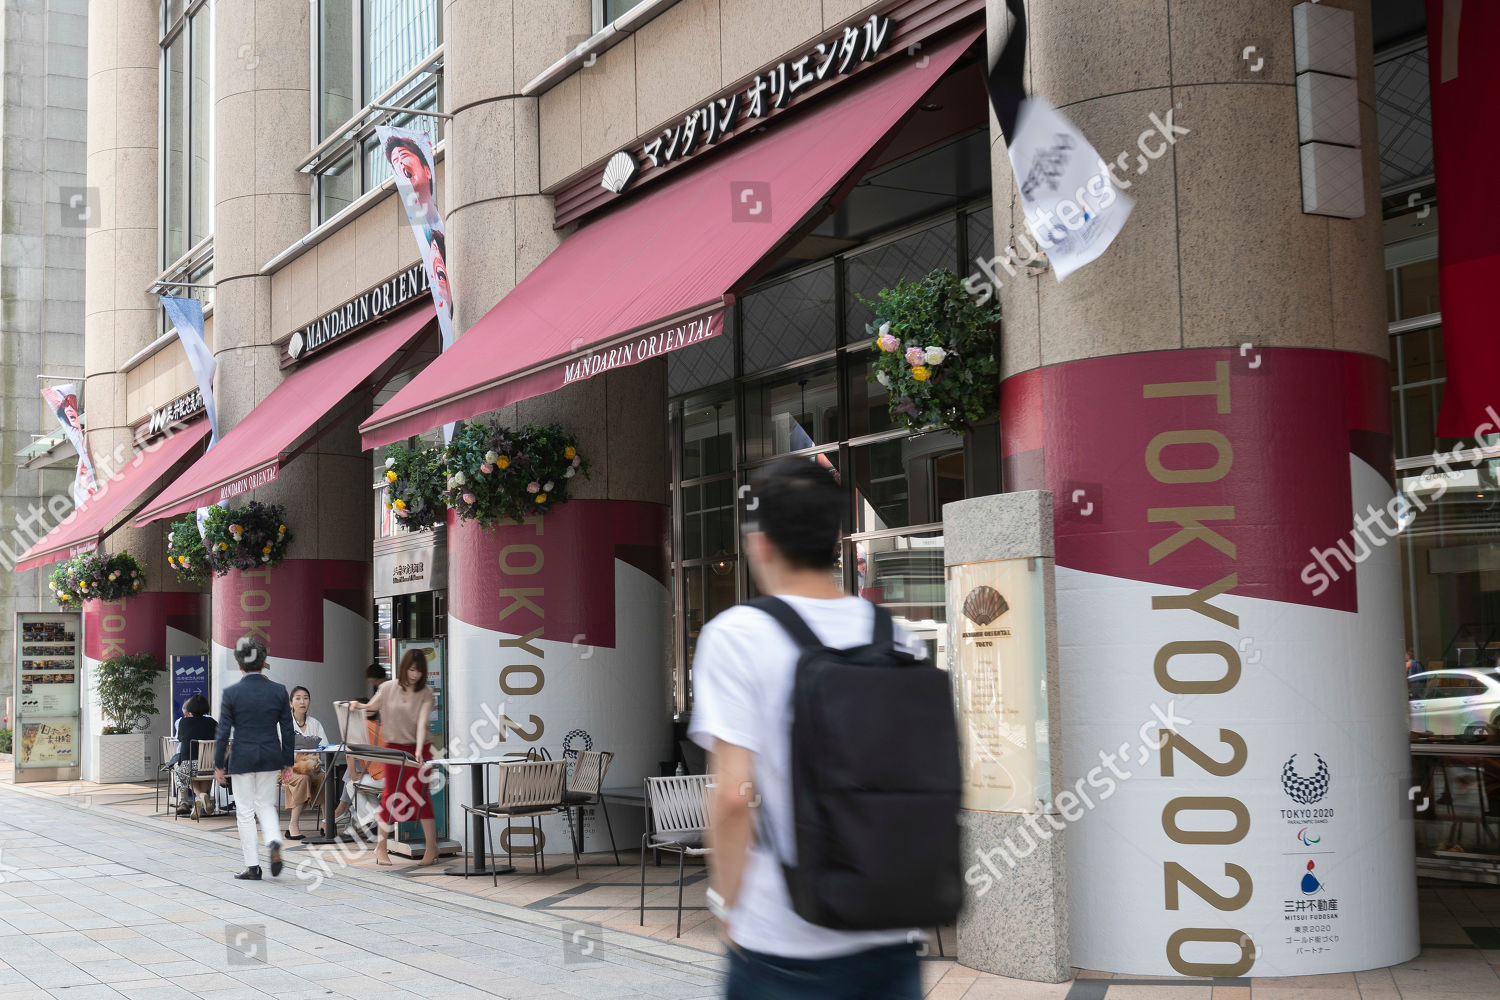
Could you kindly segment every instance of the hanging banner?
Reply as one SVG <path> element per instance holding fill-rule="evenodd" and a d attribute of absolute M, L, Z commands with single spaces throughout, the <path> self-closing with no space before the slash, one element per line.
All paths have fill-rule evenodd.
<path fill-rule="evenodd" d="M 1006 0 L 1015 22 L 998 59 L 987 74 L 986 83 L 1005 141 L 1026 219 L 1036 245 L 1026 250 L 1030 257 L 1044 251 L 1058 281 L 1102 255 L 1123 227 L 1133 207 L 1133 200 L 1118 190 L 1109 167 L 1079 130 L 1044 98 L 1026 95 L 1022 82 L 1026 29 L 1025 16 L 1020 0 Z"/>
<path fill-rule="evenodd" d="M 1446 208 L 1438 230 L 1442 332 L 1447 374 L 1437 428 L 1440 437 L 1476 436 L 1476 428 L 1491 426 L 1485 407 L 1500 406 L 1500 390 L 1492 377 L 1500 363 L 1500 343 L 1494 335 L 1493 290 L 1500 281 L 1500 236 L 1489 213 L 1468 211 L 1474 192 L 1490 189 L 1494 164 L 1500 156 L 1500 137 L 1483 125 L 1500 99 L 1500 64 L 1487 49 L 1500 30 L 1500 6 L 1494 3 L 1430 0 L 1426 3 L 1433 146 L 1438 204 Z"/>
<path fill-rule="evenodd" d="M 197 382 L 203 406 L 206 410 L 210 426 L 210 439 L 206 448 L 211 449 L 218 440 L 218 426 L 212 388 L 213 379 L 216 369 L 216 360 L 203 339 L 204 323 L 202 302 L 194 298 L 163 296 L 159 300 L 177 332 L 179 340 L 183 345 Z"/>
<path fill-rule="evenodd" d="M 413 233 L 418 243 L 436 310 L 444 351 L 452 346 L 454 338 L 452 323 L 453 302 L 446 258 L 446 234 L 444 221 L 437 207 L 435 191 L 435 161 L 430 138 L 423 132 L 383 125 L 376 127 L 376 135 L 389 162 Z M 454 424 L 444 425 L 444 441 L 451 439 Z"/>
<path fill-rule="evenodd" d="M 76 506 L 80 506 L 98 490 L 93 468 L 86 447 L 83 424 L 79 414 L 76 384 L 68 382 L 44 387 L 40 390 L 44 400 L 53 411 L 69 442 L 74 446 L 78 456 L 78 466 L 71 492 Z"/>

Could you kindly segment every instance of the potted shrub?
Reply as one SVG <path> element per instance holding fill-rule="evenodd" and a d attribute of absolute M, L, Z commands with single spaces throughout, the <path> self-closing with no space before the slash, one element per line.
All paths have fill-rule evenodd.
<path fill-rule="evenodd" d="M 94 780 L 101 783 L 142 782 L 147 778 L 146 732 L 137 732 L 139 724 L 157 713 L 156 692 L 158 665 L 156 658 L 148 652 L 111 657 L 103 661 L 93 670 L 94 692 L 105 723 L 100 734 L 94 737 L 93 752 Z"/>

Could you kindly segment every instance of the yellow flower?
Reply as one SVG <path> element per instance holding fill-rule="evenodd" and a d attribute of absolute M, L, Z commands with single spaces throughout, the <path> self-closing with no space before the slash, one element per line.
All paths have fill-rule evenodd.
<path fill-rule="evenodd" d="M 393 470 L 389 470 L 386 474 L 386 479 L 390 482 L 395 482 L 398 478 L 397 473 Z"/>
<path fill-rule="evenodd" d="M 85 590 L 89 587 L 87 581 L 80 581 L 80 588 Z"/>
<path fill-rule="evenodd" d="M 272 550 L 272 545 L 268 544 L 263 547 L 263 554 L 270 554 Z"/>
<path fill-rule="evenodd" d="M 222 542 L 218 543 L 218 548 L 221 552 L 227 550 L 227 544 Z"/>
<path fill-rule="evenodd" d="M 404 500 L 400 499 L 396 499 L 394 502 L 395 509 L 400 510 L 404 510 L 407 506 Z"/>
<path fill-rule="evenodd" d="M 279 533 L 283 533 L 287 530 L 285 525 L 281 524 L 278 529 Z"/>
<path fill-rule="evenodd" d="M 535 502 L 539 504 L 547 502 L 547 494 L 543 493 L 538 493 L 535 498 Z"/>
<path fill-rule="evenodd" d="M 912 368 L 911 374 L 913 378 L 919 381 L 925 381 L 929 379 L 931 374 L 930 369 L 924 365 L 917 365 Z"/>
<path fill-rule="evenodd" d="M 507 469 L 510 463 L 508 457 L 502 455 L 498 457 L 497 461 L 493 464 L 499 469 Z"/>
<path fill-rule="evenodd" d="M 567 446 L 564 453 L 566 459 L 570 460 L 577 456 L 576 448 L 572 446 Z"/>
<path fill-rule="evenodd" d="M 59 600 L 64 601 L 70 600 L 71 596 L 66 593 L 59 593 Z"/>

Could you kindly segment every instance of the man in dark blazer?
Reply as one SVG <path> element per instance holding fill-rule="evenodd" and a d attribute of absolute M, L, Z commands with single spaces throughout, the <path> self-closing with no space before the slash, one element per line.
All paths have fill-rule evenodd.
<path fill-rule="evenodd" d="M 282 869 L 279 817 L 277 807 L 277 781 L 291 779 L 294 756 L 294 727 L 287 688 L 263 676 L 267 655 L 266 646 L 257 638 L 246 636 L 238 640 L 234 654 L 243 678 L 222 692 L 215 751 L 215 781 L 226 784 L 226 762 L 234 780 L 238 831 L 246 868 L 234 878 L 259 881 L 261 877 L 255 824 L 259 819 L 261 834 L 269 847 L 271 876 L 278 876 Z M 228 754 L 231 736 L 234 742 L 232 755 Z"/>

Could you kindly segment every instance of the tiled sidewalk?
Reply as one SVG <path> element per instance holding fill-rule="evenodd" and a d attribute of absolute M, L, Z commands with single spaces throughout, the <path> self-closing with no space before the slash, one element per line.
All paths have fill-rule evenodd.
<path fill-rule="evenodd" d="M 649 867 L 645 927 L 639 926 L 637 854 L 622 851 L 623 868 L 607 854 L 590 855 L 576 875 L 569 857 L 549 857 L 546 876 L 530 875 L 530 860 L 516 859 L 519 871 L 498 881 L 454 878 L 408 863 L 377 869 L 369 856 L 338 859 L 323 848 L 289 850 L 287 873 L 277 882 L 241 883 L 227 877 L 240 866 L 233 820 L 222 816 L 196 823 L 153 814 L 153 787 L 79 783 L 12 786 L 6 765 L 0 765 L 0 997 L 339 997 L 705 997 L 718 995 L 722 959 L 703 907 L 703 869 L 689 865 L 682 938 L 675 938 L 677 866 Z M 1302 1000 L 1449 1000 L 1500 997 L 1500 888 L 1422 890 L 1423 954 L 1407 964 L 1371 973 L 1242 981 L 1144 980 L 1080 971 L 1073 983 L 1042 985 L 981 974 L 932 955 L 923 963 L 927 997 L 937 1000 Z M 949 930 L 942 937 L 949 956 L 955 944 Z"/>

